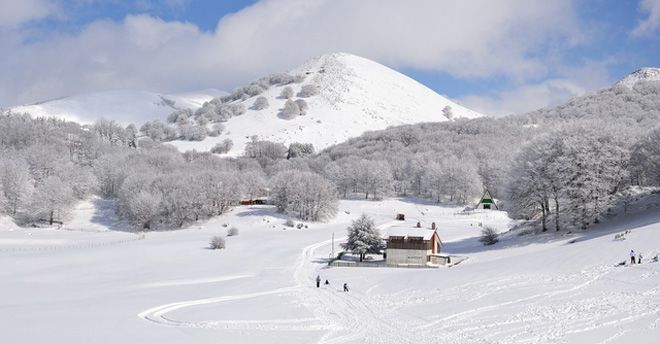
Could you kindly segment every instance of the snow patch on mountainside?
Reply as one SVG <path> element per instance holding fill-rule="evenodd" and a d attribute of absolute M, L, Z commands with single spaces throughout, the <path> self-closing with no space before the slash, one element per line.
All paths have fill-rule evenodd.
<path fill-rule="evenodd" d="M 141 123 L 149 120 L 162 119 L 174 110 L 187 108 L 194 110 L 202 106 L 204 102 L 225 93 L 214 89 L 207 89 L 202 91 L 176 94 L 161 94 L 147 91 L 125 90 L 115 90 L 85 94 L 67 97 L 26 105 L 12 107 L 5 111 L 15 113 L 28 113 L 35 117 L 55 117 L 86 124 L 101 118 L 116 121 L 125 125 L 133 123 L 139 127 Z"/>
<path fill-rule="evenodd" d="M 643 81 L 660 81 L 660 68 L 647 67 L 645 68 L 641 68 L 625 77 L 616 83 L 615 86 L 624 86 L 632 89 L 638 82 Z"/>
<path fill-rule="evenodd" d="M 317 57 L 290 71 L 290 75 L 301 75 L 305 77 L 304 82 L 285 85 L 272 86 L 257 96 L 237 100 L 227 104 L 241 104 L 248 110 L 240 116 L 233 117 L 223 123 L 227 131 L 218 137 L 210 137 L 200 142 L 178 141 L 171 142 L 182 151 L 194 149 L 208 151 L 216 144 L 228 138 L 235 142 L 230 155 L 239 155 L 254 134 L 260 139 L 289 144 L 293 142 L 311 143 L 318 150 L 360 135 L 366 131 L 384 129 L 391 126 L 424 122 L 437 122 L 450 120 L 443 114 L 443 108 L 449 105 L 454 118 L 475 118 L 483 115 L 453 102 L 412 79 L 379 63 L 354 55 L 343 53 L 335 53 Z M 279 96 L 285 87 L 292 87 L 295 95 L 292 99 L 304 99 L 309 107 L 305 115 L 288 120 L 280 116 L 286 100 Z M 302 86 L 313 85 L 319 90 L 318 94 L 310 97 L 302 97 L 299 93 Z M 268 99 L 269 106 L 262 110 L 250 109 L 259 95 Z"/>

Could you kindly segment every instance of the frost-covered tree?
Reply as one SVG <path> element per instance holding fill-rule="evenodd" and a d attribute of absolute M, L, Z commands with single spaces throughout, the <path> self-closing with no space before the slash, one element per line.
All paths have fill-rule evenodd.
<path fill-rule="evenodd" d="M 295 101 L 296 105 L 298 105 L 298 107 L 300 110 L 300 115 L 304 115 L 303 116 L 307 114 L 307 109 L 308 111 L 309 107 L 307 103 L 304 99 L 298 99 L 296 100 Z"/>
<path fill-rule="evenodd" d="M 280 94 L 280 98 L 283 99 L 291 99 L 294 95 L 293 87 L 287 86 L 283 88 Z"/>
<path fill-rule="evenodd" d="M 256 110 L 262 110 L 268 108 L 269 104 L 268 100 L 267 98 L 263 96 L 260 96 L 256 98 L 251 108 L 251 109 Z"/>
<path fill-rule="evenodd" d="M 211 129 L 208 130 L 208 136 L 212 137 L 216 137 L 220 135 L 225 129 L 224 125 L 223 125 L 220 123 L 216 123 L 211 126 Z"/>
<path fill-rule="evenodd" d="M 273 161 L 286 158 L 287 154 L 287 148 L 283 144 L 270 141 L 253 139 L 252 141 L 247 143 L 245 149 L 245 156 L 256 160 L 260 163 L 262 167 Z"/>
<path fill-rule="evenodd" d="M 360 191 L 364 193 L 366 200 L 371 195 L 373 199 L 381 199 L 386 196 L 391 192 L 393 183 L 391 169 L 389 165 L 386 161 L 374 161 L 365 160 L 357 162 L 357 166 L 353 168 L 355 174 L 356 184 Z"/>
<path fill-rule="evenodd" d="M 153 121 L 147 122 L 141 126 L 140 131 L 146 136 L 157 142 L 161 142 L 175 140 L 178 136 L 176 130 L 157 120 Z"/>
<path fill-rule="evenodd" d="M 453 120 L 454 116 L 451 106 L 447 105 L 442 110 L 443 115 L 449 120 Z"/>
<path fill-rule="evenodd" d="M 57 176 L 50 176 L 45 179 L 36 187 L 26 213 L 26 218 L 33 221 L 36 220 L 46 221 L 51 225 L 55 222 L 63 222 L 64 218 L 70 210 L 75 199 L 73 195 L 73 191 L 70 186 L 65 183 Z"/>
<path fill-rule="evenodd" d="M 211 153 L 218 154 L 225 154 L 229 152 L 233 146 L 233 141 L 230 139 L 226 139 L 221 142 L 217 143 L 214 147 L 211 148 Z"/>
<path fill-rule="evenodd" d="M 346 243 L 342 244 L 342 247 L 346 250 L 359 255 L 361 262 L 367 253 L 378 253 L 385 247 L 379 231 L 375 225 L 373 219 L 363 214 L 357 219 L 353 221 L 351 225 L 347 229 L 348 234 Z"/>
<path fill-rule="evenodd" d="M 660 186 L 660 127 L 657 127 L 639 140 L 632 148 L 631 156 L 630 160 L 631 174 L 635 182 L 640 185 L 649 186 Z"/>
<path fill-rule="evenodd" d="M 203 126 L 195 125 L 194 126 L 188 125 L 184 125 L 179 128 L 179 134 L 182 139 L 189 141 L 203 141 L 207 136 L 207 128 Z"/>
<path fill-rule="evenodd" d="M 303 220 L 318 221 L 322 221 L 334 217 L 337 211 L 337 199 L 334 186 L 324 178 L 317 174 L 309 172 L 303 172 L 291 170 L 278 173 L 270 182 L 272 192 L 271 199 L 277 207 L 278 211 L 287 213 Z"/>
<path fill-rule="evenodd" d="M 0 192 L 2 196 L 0 205 L 4 213 L 14 216 L 19 212 L 22 211 L 29 201 L 33 190 L 33 182 L 30 177 L 29 170 L 29 166 L 26 161 L 19 156 L 8 155 L 0 159 Z"/>
<path fill-rule="evenodd" d="M 287 155 L 287 159 L 300 158 L 304 158 L 313 155 L 315 151 L 312 143 L 300 143 L 296 142 L 289 145 L 289 147 Z"/>
<path fill-rule="evenodd" d="M 298 94 L 299 97 L 303 97 L 304 98 L 314 96 L 318 94 L 319 94 L 319 90 L 317 86 L 313 84 L 307 84 L 309 85 L 304 85 L 302 86 L 300 91 Z"/>
<path fill-rule="evenodd" d="M 293 119 L 301 115 L 301 112 L 299 107 L 296 103 L 296 102 L 290 99 L 286 101 L 281 113 L 281 117 L 288 120 Z"/>

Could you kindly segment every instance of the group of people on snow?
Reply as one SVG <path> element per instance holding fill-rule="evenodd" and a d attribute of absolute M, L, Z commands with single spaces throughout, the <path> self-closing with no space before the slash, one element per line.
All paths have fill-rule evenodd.
<path fill-rule="evenodd" d="M 630 251 L 630 263 L 631 265 L 640 264 L 642 263 L 643 256 L 641 252 L 640 253 L 636 253 L 632 248 Z M 651 258 L 651 262 L 658 262 L 659 259 L 657 254 Z M 626 265 L 625 261 L 619 264 L 620 265 Z"/>
<path fill-rule="evenodd" d="M 317 275 L 316 280 L 316 287 L 318 288 L 320 287 L 321 279 L 320 275 Z M 348 284 L 344 282 L 343 286 L 343 290 L 344 292 L 348 292 L 349 290 Z M 326 279 L 324 283 L 326 286 L 330 284 L 329 282 L 330 281 Z"/>

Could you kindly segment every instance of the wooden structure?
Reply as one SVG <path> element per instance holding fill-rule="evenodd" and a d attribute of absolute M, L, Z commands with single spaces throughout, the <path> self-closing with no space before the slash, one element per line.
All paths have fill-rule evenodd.
<path fill-rule="evenodd" d="M 498 208 L 492 196 L 488 190 L 486 190 L 476 206 L 475 205 L 475 209 L 484 209 L 488 210 L 492 209 L 497 210 Z"/>
<path fill-rule="evenodd" d="M 386 241 L 386 248 L 385 252 L 386 262 L 387 266 L 412 265 L 427 265 L 431 260 L 431 256 L 439 253 L 442 247 L 442 243 L 438 235 L 436 230 L 416 228 L 393 227 L 389 229 L 383 234 Z"/>
<path fill-rule="evenodd" d="M 242 205 L 260 205 L 267 204 L 267 200 L 265 199 L 252 199 L 250 200 L 242 200 L 239 202 L 241 206 Z"/>

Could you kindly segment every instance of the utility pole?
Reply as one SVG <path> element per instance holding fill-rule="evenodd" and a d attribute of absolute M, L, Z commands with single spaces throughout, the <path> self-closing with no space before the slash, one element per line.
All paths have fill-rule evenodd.
<path fill-rule="evenodd" d="M 332 248 L 331 259 L 333 259 L 335 257 L 334 252 L 334 232 L 332 232 Z"/>

